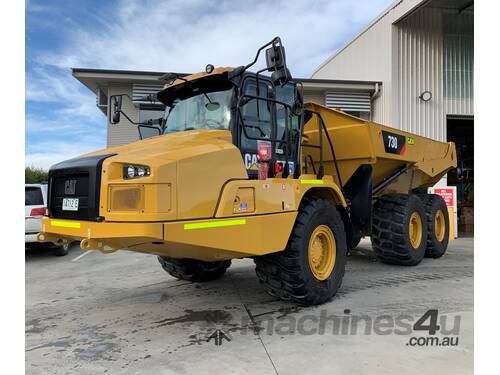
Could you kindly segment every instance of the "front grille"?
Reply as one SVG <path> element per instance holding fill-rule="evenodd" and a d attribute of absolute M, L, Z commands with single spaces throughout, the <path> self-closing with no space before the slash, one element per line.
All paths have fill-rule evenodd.
<path fill-rule="evenodd" d="M 59 218 L 76 219 L 98 221 L 103 219 L 99 217 L 99 203 L 100 181 L 102 162 L 108 157 L 113 156 L 113 154 L 107 154 L 77 159 L 73 159 L 54 165 L 49 172 L 49 203 L 48 205 L 50 217 Z M 77 198 L 79 201 L 77 211 L 62 210 L 63 198 Z"/>
<path fill-rule="evenodd" d="M 53 188 L 51 192 L 52 202 L 51 212 L 54 217 L 62 217 L 79 219 L 84 218 L 89 218 L 89 192 L 90 188 L 89 183 L 89 173 L 82 173 L 80 174 L 69 174 L 65 176 L 58 176 L 53 178 L 51 182 Z M 77 198 L 79 201 L 78 211 L 63 211 L 62 208 L 64 198 Z M 74 184 L 76 190 L 70 194 L 65 193 L 65 187 L 70 184 Z"/>

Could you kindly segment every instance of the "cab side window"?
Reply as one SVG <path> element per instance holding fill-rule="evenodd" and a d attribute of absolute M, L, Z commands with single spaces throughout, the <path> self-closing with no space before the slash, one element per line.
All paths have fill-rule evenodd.
<path fill-rule="evenodd" d="M 287 123 L 292 136 L 299 131 L 299 116 L 293 114 L 291 109 L 294 107 L 296 91 L 294 85 L 290 83 L 282 87 L 276 86 L 275 90 L 276 96 L 276 100 L 285 104 L 276 103 L 276 115 L 277 131 L 276 138 L 284 141 L 286 136 L 285 130 Z"/>
<path fill-rule="evenodd" d="M 259 92 L 257 92 L 257 85 L 255 80 L 248 80 L 244 87 L 244 95 L 258 96 L 260 99 L 250 98 L 245 98 L 247 102 L 242 106 L 240 108 L 243 126 L 241 134 L 241 148 L 244 150 L 256 152 L 257 148 L 257 141 L 249 138 L 271 138 L 271 126 L 272 116 L 271 114 L 272 104 L 265 100 L 269 98 L 269 92 L 270 90 L 266 82 L 261 80 L 259 82 Z"/>

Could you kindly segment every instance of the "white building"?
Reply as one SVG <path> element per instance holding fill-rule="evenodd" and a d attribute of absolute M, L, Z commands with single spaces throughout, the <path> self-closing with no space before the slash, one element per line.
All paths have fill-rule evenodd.
<path fill-rule="evenodd" d="M 446 126 L 448 118 L 457 118 L 473 119 L 473 1 L 457 0 L 399 0 L 387 9 L 361 32 L 314 71 L 312 79 L 332 79 L 382 81 L 383 87 L 374 101 L 374 112 L 372 116 L 375 121 L 440 140 L 446 140 Z M 426 91 L 431 93 L 431 99 L 426 101 L 420 96 Z"/>
<path fill-rule="evenodd" d="M 377 122 L 442 141 L 455 141 L 457 148 L 459 167 L 466 171 L 459 180 L 456 173 L 448 173 L 448 185 L 458 185 L 459 201 L 464 203 L 473 201 L 473 135 L 474 98 L 473 87 L 474 48 L 474 21 L 473 0 L 398 0 L 386 9 L 362 31 L 317 68 L 312 75 L 313 79 L 337 79 L 363 81 L 381 81 L 382 85 L 372 98 L 372 119 Z M 327 92 L 327 105 L 329 96 Z"/>

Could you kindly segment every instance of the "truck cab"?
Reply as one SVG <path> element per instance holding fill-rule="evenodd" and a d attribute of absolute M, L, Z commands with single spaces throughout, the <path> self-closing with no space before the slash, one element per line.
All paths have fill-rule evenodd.
<path fill-rule="evenodd" d="M 286 176 L 299 168 L 300 115 L 293 110 L 302 107 L 302 101 L 298 85 L 290 81 L 283 84 L 277 84 L 269 77 L 247 72 L 238 75 L 239 68 L 218 68 L 204 75 L 184 80 L 176 79 L 170 84 L 165 84 L 165 89 L 157 94 L 157 99 L 167 106 L 165 114 L 158 127 L 159 132 L 163 134 L 171 134 L 176 132 L 194 130 L 225 130 L 231 132 L 232 143 L 240 150 L 249 178 L 258 178 L 259 146 L 270 151 L 267 160 L 270 166 L 267 177 L 273 177 L 278 174 Z"/>

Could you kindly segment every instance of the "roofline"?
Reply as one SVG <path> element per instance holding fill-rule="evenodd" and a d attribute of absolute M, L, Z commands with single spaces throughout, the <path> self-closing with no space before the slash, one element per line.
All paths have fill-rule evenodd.
<path fill-rule="evenodd" d="M 99 87 L 98 81 L 102 80 L 111 82 L 115 81 L 135 83 L 136 82 L 146 82 L 155 81 L 166 73 L 164 72 L 142 71 L 107 69 L 81 68 L 72 68 L 72 75 L 81 83 L 94 93 L 96 87 Z M 303 83 L 304 89 L 313 91 L 320 90 L 329 90 L 333 89 L 351 91 L 376 91 L 378 87 L 382 85 L 381 81 L 344 80 L 335 79 L 294 78 L 293 81 Z M 189 75 L 184 73 L 178 73 L 180 77 Z"/>
<path fill-rule="evenodd" d="M 396 0 L 379 14 L 376 18 L 367 25 L 362 31 L 357 34 L 351 39 L 342 47 L 334 53 L 316 68 L 311 75 L 312 76 L 315 74 L 344 50 L 358 39 L 377 23 L 383 18 L 391 11 L 401 4 L 405 0 Z"/>
<path fill-rule="evenodd" d="M 166 72 L 143 71 L 124 70 L 106 69 L 83 68 L 71 68 L 73 74 L 78 73 L 86 73 L 109 74 L 116 74 L 133 75 L 156 76 L 160 76 L 166 74 Z"/>
<path fill-rule="evenodd" d="M 305 83 L 329 83 L 336 84 L 334 83 L 344 84 L 364 84 L 373 85 L 377 84 L 382 85 L 382 81 L 373 81 L 353 80 L 349 80 L 329 79 L 325 79 L 305 78 L 293 78 L 293 81 L 297 81 Z"/>
<path fill-rule="evenodd" d="M 71 68 L 73 73 L 86 73 L 109 74 L 134 75 L 155 76 L 160 76 L 166 74 L 167 72 L 144 71 L 126 70 L 105 69 L 83 68 Z M 294 78 L 292 80 L 307 83 L 332 83 L 355 84 L 382 84 L 382 81 L 374 81 L 352 80 L 326 79 L 304 78 Z M 176 73 L 182 76 L 186 76 L 192 73 Z"/>
<path fill-rule="evenodd" d="M 100 80 L 108 82 L 122 81 L 129 82 L 148 82 L 157 81 L 160 86 L 159 78 L 168 72 L 144 71 L 121 70 L 113 69 L 78 68 L 71 68 L 72 76 L 85 86 L 92 92 L 95 93 L 95 88 L 100 86 L 96 83 Z M 184 73 L 175 73 L 181 77 L 188 75 L 189 74 Z"/>

